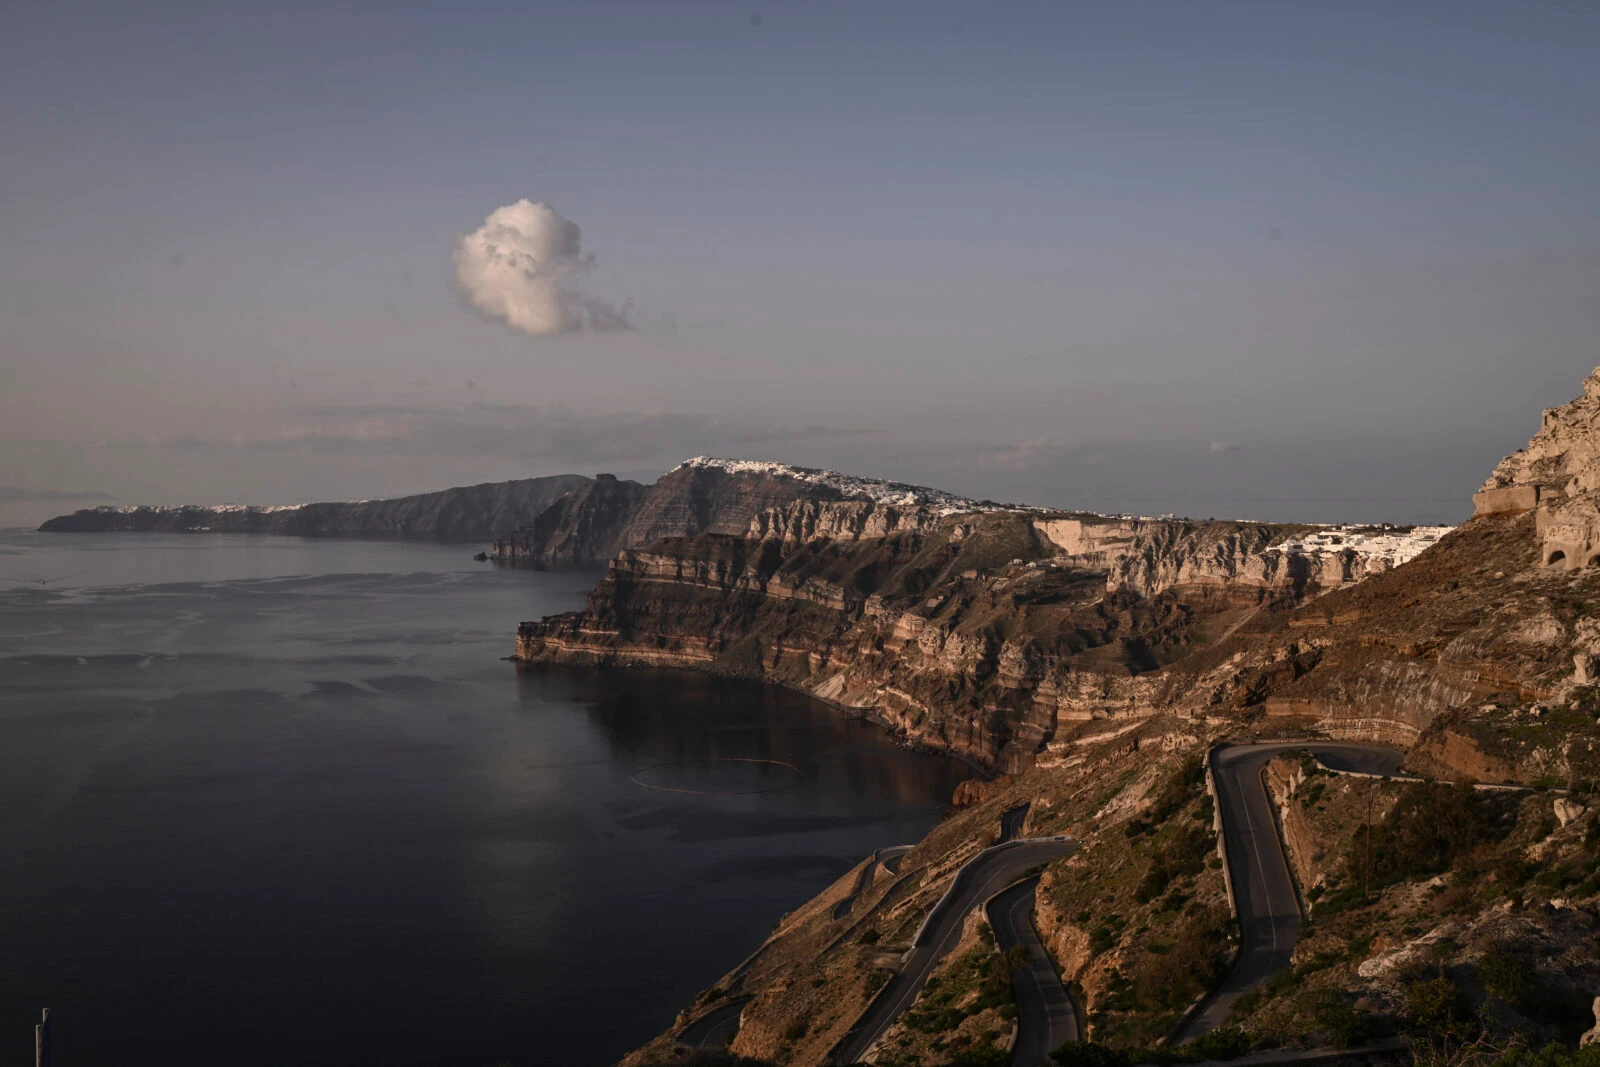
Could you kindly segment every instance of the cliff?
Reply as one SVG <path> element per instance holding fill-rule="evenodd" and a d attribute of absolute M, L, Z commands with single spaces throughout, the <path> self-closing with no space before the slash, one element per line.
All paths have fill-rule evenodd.
<path fill-rule="evenodd" d="M 1527 446 L 1504 458 L 1483 484 L 1481 492 L 1523 487 L 1539 487 L 1545 497 L 1572 496 L 1600 489 L 1600 405 L 1600 367 L 1584 380 L 1582 395 L 1567 403 L 1544 411 L 1539 429 Z"/>
<path fill-rule="evenodd" d="M 918 508 L 941 514 L 960 509 L 979 510 L 997 505 L 967 500 L 935 490 L 888 481 L 850 477 L 833 472 L 774 463 L 696 457 L 681 464 L 649 486 L 602 475 L 584 490 L 562 500 L 556 508 L 495 541 L 491 556 L 505 563 L 533 566 L 600 566 L 624 550 L 644 547 L 665 538 L 710 534 L 744 535 L 759 521 L 794 522 L 796 532 L 811 524 L 809 537 L 829 535 L 816 529 L 817 514 L 781 511 L 799 500 L 818 504 L 849 499 L 884 506 L 881 516 Z M 846 512 L 828 512 L 827 522 L 840 518 Z M 769 521 L 759 518 L 770 512 L 782 513 Z"/>
<path fill-rule="evenodd" d="M 985 770 L 1012 771 L 1028 766 L 1059 731 L 1089 719 L 1139 715 L 1178 698 L 1164 669 L 1264 612 L 1280 612 L 1388 566 L 1389 557 L 1369 543 L 1411 535 L 1327 531 L 1265 524 L 1069 516 L 1026 509 L 956 510 L 946 499 L 926 503 L 804 499 L 759 511 L 740 530 L 661 539 L 619 551 L 583 612 L 522 624 L 515 651 L 520 661 L 693 667 L 754 677 L 795 687 L 879 722 L 911 741 L 958 755 Z"/>
<path fill-rule="evenodd" d="M 568 474 L 470 486 L 386 500 L 318 503 L 290 506 L 260 507 L 240 505 L 200 506 L 134 506 L 90 508 L 49 520 L 39 528 L 43 532 L 115 532 L 258 533 L 299 536 L 482 542 L 518 525 L 532 521 L 565 494 L 590 483 L 586 477 Z"/>

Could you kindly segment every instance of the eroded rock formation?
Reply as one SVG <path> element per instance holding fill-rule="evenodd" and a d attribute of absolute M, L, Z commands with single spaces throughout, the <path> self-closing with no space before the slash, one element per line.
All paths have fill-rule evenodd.
<path fill-rule="evenodd" d="M 1600 557 L 1600 367 L 1584 381 L 1584 394 L 1566 404 L 1544 411 L 1540 428 L 1526 447 L 1503 459 L 1474 498 L 1478 514 L 1536 509 L 1536 535 L 1541 548 L 1541 563 L 1567 572 L 1593 565 Z"/>
<path fill-rule="evenodd" d="M 786 475 L 684 464 L 648 486 L 602 474 L 594 482 L 562 498 L 533 521 L 497 538 L 490 555 L 501 562 L 530 566 L 601 566 L 624 550 L 643 547 L 663 539 L 704 533 L 744 535 L 757 515 L 802 499 L 839 500 L 838 490 Z"/>
<path fill-rule="evenodd" d="M 516 653 L 521 661 L 693 667 L 750 676 L 790 685 L 880 722 L 910 740 L 957 754 L 984 768 L 1007 771 L 1026 767 L 1064 725 L 1091 719 L 1140 715 L 1177 701 L 1197 703 L 1196 693 L 1175 691 L 1166 667 L 1251 621 L 1355 582 L 1388 563 L 1349 544 L 1308 544 L 1311 528 L 1247 523 L 1064 516 L 1020 510 L 946 511 L 942 506 L 800 498 L 755 514 L 740 533 L 704 533 L 620 550 L 583 612 L 523 624 Z"/>

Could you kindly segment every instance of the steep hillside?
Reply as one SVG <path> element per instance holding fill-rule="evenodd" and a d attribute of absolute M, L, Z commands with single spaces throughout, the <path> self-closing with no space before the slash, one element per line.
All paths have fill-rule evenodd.
<path fill-rule="evenodd" d="M 568 474 L 462 487 L 394 499 L 265 507 L 239 505 L 129 506 L 85 509 L 47 521 L 39 529 L 43 532 L 118 532 L 257 533 L 313 537 L 428 540 L 465 542 L 485 541 L 537 517 L 568 492 L 589 484 L 584 476 Z"/>
<path fill-rule="evenodd" d="M 938 490 L 777 463 L 693 457 L 648 486 L 602 474 L 591 487 L 562 501 L 560 507 L 495 542 L 493 558 L 516 565 L 601 566 L 625 549 L 640 548 L 665 538 L 690 536 L 702 533 L 744 535 L 758 516 L 798 501 L 825 502 L 851 500 L 875 503 L 892 509 L 927 508 L 942 514 L 1000 508 L 992 503 L 966 500 Z"/>
<path fill-rule="evenodd" d="M 1600 648 L 1600 570 L 1574 574 L 1541 563 L 1534 515 L 1523 513 L 1479 515 L 1408 565 L 1331 594 L 1288 615 L 1257 618 L 1216 647 L 1199 652 L 1170 670 L 1174 687 L 1191 695 L 1179 704 L 1192 715 L 1309 726 L 1333 736 L 1386 742 L 1413 749 L 1413 765 L 1443 774 L 1528 782 L 1600 773 L 1587 749 L 1570 745 L 1575 736 L 1592 732 L 1596 703 L 1594 659 Z"/>

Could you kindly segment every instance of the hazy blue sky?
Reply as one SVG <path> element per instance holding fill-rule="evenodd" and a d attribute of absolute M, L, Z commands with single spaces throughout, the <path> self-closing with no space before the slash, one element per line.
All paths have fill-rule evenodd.
<path fill-rule="evenodd" d="M 0 487 L 107 491 L 126 501 L 286 501 L 382 495 L 555 471 L 653 473 L 697 452 L 825 465 L 995 497 L 1105 509 L 1309 519 L 1456 519 L 1496 460 L 1532 435 L 1541 408 L 1571 398 L 1600 355 L 1600 5 L 1565 3 L 1118 3 L 6 4 L 0 28 Z M 625 311 L 634 329 L 529 337 L 479 315 L 456 290 L 452 248 L 494 210 L 527 197 L 582 227 L 584 292 Z"/>

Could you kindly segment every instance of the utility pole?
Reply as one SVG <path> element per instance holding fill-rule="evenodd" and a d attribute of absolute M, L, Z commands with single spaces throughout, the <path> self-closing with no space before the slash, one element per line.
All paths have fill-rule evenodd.
<path fill-rule="evenodd" d="M 35 1026 L 36 1042 L 36 1067 L 52 1067 L 52 1059 L 50 1045 L 50 1008 L 43 1008 L 41 1018 L 41 1022 Z"/>
<path fill-rule="evenodd" d="M 1372 860 L 1372 814 L 1374 782 L 1369 780 L 1365 824 L 1365 832 L 1364 901 L 1370 901 L 1370 884 Z"/>

